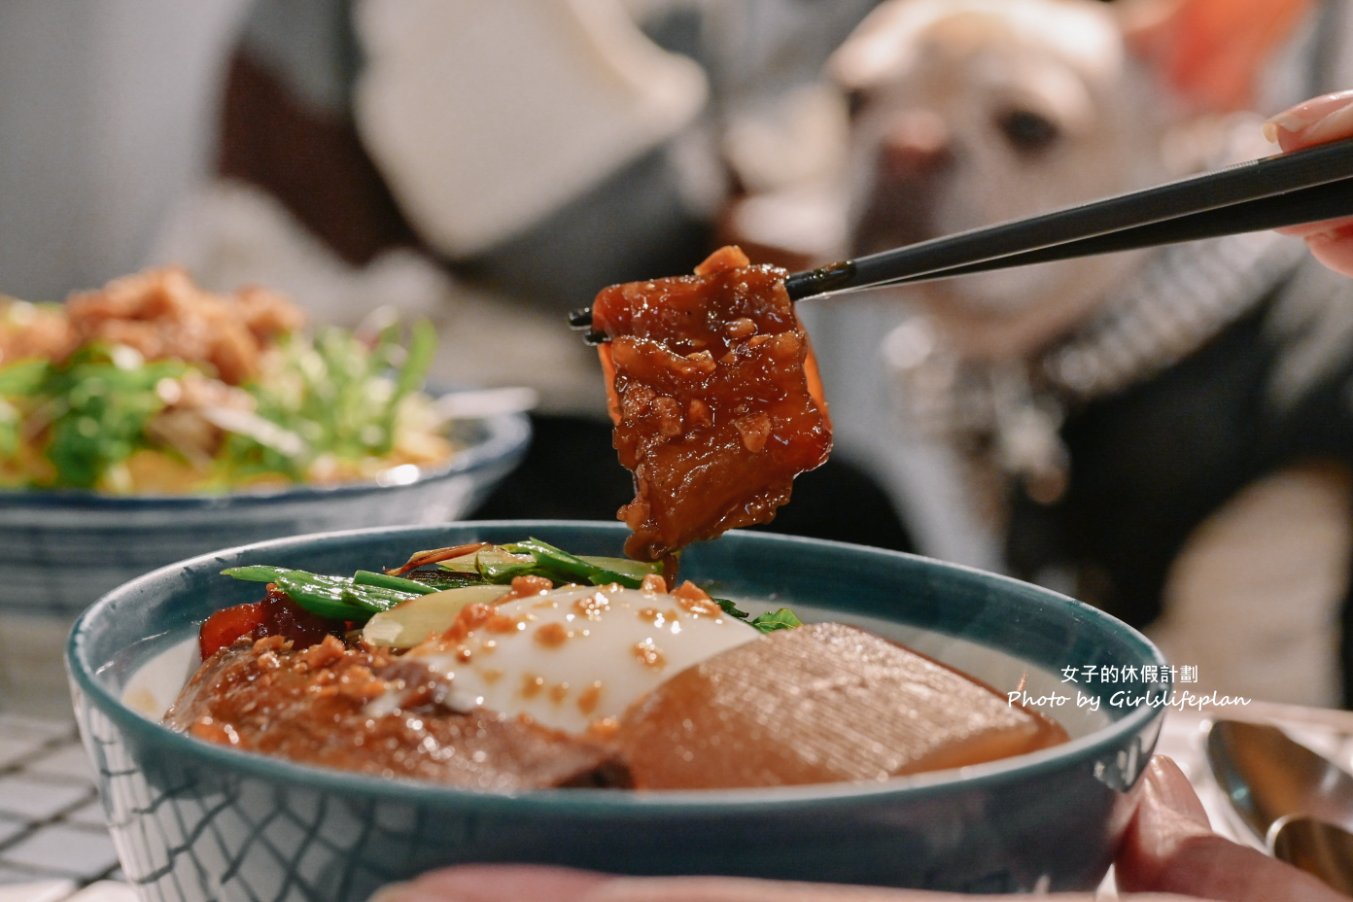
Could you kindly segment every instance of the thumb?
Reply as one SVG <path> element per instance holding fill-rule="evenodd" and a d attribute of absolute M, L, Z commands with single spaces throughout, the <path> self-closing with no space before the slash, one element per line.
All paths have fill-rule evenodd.
<path fill-rule="evenodd" d="M 1286 152 L 1353 136 L 1353 89 L 1321 96 L 1306 101 L 1276 115 L 1265 124 L 1265 134 Z M 1303 237 L 1315 258 L 1334 271 L 1353 276 L 1353 216 L 1281 229 L 1285 233 Z"/>
<path fill-rule="evenodd" d="M 1353 136 L 1353 89 L 1326 94 L 1304 101 L 1270 118 L 1264 126 L 1266 136 L 1286 152 L 1347 137 Z"/>
<path fill-rule="evenodd" d="M 1279 899 L 1295 902 L 1335 902 L 1348 900 L 1312 876 L 1249 847 L 1236 844 L 1211 831 L 1205 811 L 1186 777 L 1172 760 L 1158 755 L 1147 770 L 1138 807 L 1114 867 L 1120 892 L 1169 892 L 1228 902 L 1268 902 Z"/>

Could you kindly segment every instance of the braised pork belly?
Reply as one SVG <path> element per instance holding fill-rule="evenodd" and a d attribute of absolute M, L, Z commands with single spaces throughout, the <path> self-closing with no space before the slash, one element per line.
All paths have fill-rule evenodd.
<path fill-rule="evenodd" d="M 784 272 L 776 267 L 753 265 L 739 249 L 729 247 L 712 254 L 694 274 L 609 286 L 593 302 L 593 327 L 610 338 L 598 347 L 606 377 L 616 447 L 621 463 L 632 472 L 637 496 L 618 513 L 632 530 L 625 553 L 641 560 L 657 560 L 695 541 L 710 539 L 731 528 L 768 522 L 790 498 L 793 478 L 826 462 L 832 443 L 831 425 L 809 340 L 784 287 Z"/>

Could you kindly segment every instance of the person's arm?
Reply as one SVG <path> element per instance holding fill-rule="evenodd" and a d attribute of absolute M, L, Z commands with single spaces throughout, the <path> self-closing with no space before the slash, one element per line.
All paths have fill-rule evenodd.
<path fill-rule="evenodd" d="M 1346 90 L 1310 99 L 1275 116 L 1266 123 L 1266 134 L 1285 152 L 1353 136 L 1353 90 Z M 1290 228 L 1282 231 L 1303 237 L 1316 258 L 1334 270 L 1353 277 L 1353 216 Z"/>

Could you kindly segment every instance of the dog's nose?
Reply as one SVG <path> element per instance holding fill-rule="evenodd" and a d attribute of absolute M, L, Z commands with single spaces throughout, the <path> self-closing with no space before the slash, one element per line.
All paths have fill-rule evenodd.
<path fill-rule="evenodd" d="M 889 125 L 880 146 L 880 162 L 893 177 L 900 177 L 921 173 L 937 168 L 949 158 L 950 146 L 950 132 L 943 118 L 933 111 L 917 109 L 898 114 Z"/>

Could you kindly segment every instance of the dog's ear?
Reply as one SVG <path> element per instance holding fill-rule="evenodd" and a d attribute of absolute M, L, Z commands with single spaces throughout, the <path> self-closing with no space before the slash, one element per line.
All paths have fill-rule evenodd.
<path fill-rule="evenodd" d="M 882 3 L 869 13 L 827 61 L 826 72 L 832 83 L 847 95 L 868 89 L 885 81 L 903 66 L 912 48 L 914 34 L 921 25 L 935 16 L 936 12 L 943 9 L 943 0 L 894 0 Z"/>
<path fill-rule="evenodd" d="M 1156 69 L 1167 84 L 1196 111 L 1222 112 L 1251 108 L 1263 67 L 1314 3 L 1310 0 L 1120 0 L 1112 4 L 1120 15 L 1128 45 Z"/>

